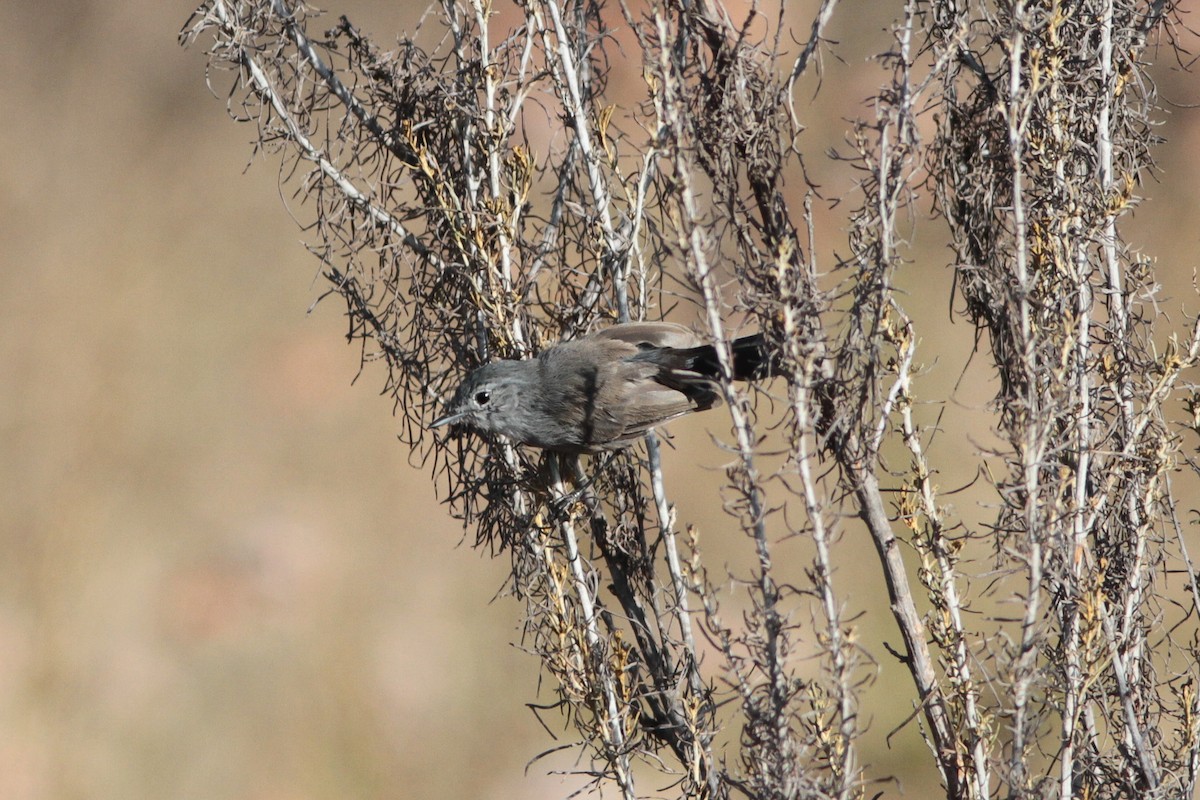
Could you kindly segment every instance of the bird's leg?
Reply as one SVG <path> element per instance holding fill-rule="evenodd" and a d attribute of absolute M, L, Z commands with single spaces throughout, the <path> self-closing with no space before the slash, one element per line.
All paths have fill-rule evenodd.
<path fill-rule="evenodd" d="M 596 498 L 592 490 L 596 477 L 603 473 L 611 464 L 615 457 L 615 453 L 610 453 L 605 454 L 598 468 L 594 470 L 591 476 L 585 475 L 581 467 L 579 456 L 554 453 L 548 456 L 553 459 L 559 459 L 561 473 L 569 474 L 575 486 L 573 490 L 557 498 L 553 498 L 549 504 L 555 515 L 564 514 L 571 505 L 582 498 L 587 497 L 587 505 L 591 508 L 596 504 Z"/>

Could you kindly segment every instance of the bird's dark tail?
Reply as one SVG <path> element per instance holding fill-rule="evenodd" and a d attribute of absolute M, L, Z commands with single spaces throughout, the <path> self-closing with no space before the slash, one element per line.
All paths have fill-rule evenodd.
<path fill-rule="evenodd" d="M 738 380 L 757 380 L 778 375 L 778 365 L 763 334 L 758 333 L 736 339 L 731 344 L 733 363 L 733 379 Z M 692 348 L 675 350 L 674 354 L 680 356 L 689 369 L 715 380 L 720 374 L 720 367 L 715 348 L 711 345 L 702 345 Z"/>

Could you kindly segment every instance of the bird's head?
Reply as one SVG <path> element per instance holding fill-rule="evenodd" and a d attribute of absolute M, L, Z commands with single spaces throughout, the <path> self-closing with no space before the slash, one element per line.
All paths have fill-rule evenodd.
<path fill-rule="evenodd" d="M 470 373 L 460 385 L 442 415 L 430 425 L 430 429 L 450 425 L 461 425 L 483 433 L 496 433 L 519 439 L 518 432 L 522 398 L 529 388 L 524 378 L 532 362 L 498 361 L 481 367 Z"/>

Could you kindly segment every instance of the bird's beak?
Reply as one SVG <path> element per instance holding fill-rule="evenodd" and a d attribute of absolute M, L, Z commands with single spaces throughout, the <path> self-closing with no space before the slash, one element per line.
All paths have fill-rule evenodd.
<path fill-rule="evenodd" d="M 466 415 L 462 411 L 446 414 L 432 422 L 429 426 L 429 429 L 434 429 L 455 423 Z"/>

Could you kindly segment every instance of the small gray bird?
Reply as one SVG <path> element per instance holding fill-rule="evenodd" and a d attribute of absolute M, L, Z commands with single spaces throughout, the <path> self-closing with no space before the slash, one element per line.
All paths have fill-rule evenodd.
<path fill-rule="evenodd" d="M 681 325 L 661 321 L 618 324 L 584 337 L 555 344 L 532 360 L 501 360 L 476 369 L 460 384 L 444 415 L 431 424 L 431 429 L 456 423 L 483 433 L 501 434 L 516 442 L 566 454 L 581 454 L 626 448 L 651 428 L 683 415 L 712 408 L 721 402 L 717 380 L 721 372 L 715 348 Z M 736 339 L 732 344 L 734 379 L 745 380 L 773 375 L 770 355 L 762 334 Z"/>

